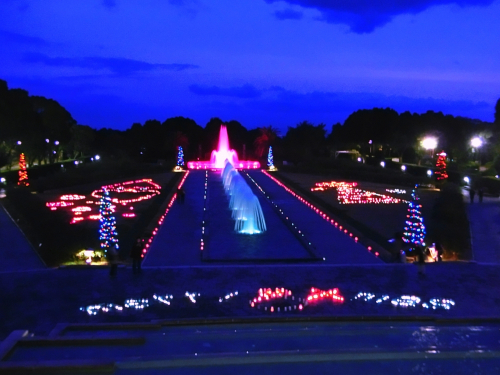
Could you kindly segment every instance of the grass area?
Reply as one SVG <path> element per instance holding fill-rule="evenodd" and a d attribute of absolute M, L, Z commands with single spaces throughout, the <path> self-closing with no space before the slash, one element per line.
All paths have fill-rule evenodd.
<path fill-rule="evenodd" d="M 397 232 L 402 232 L 407 212 L 407 204 L 375 205 L 339 205 L 334 191 L 318 192 L 311 192 L 310 188 L 316 182 L 325 181 L 326 176 L 286 173 L 281 170 L 274 175 L 313 203 L 322 207 L 346 225 L 356 230 L 365 237 L 371 240 L 384 249 L 385 253 L 381 253 L 381 259 L 387 262 L 393 262 L 396 258 L 394 244 L 387 242 Z M 424 223 L 427 228 L 426 242 L 438 242 L 442 245 L 445 252 L 445 259 L 452 259 L 469 260 L 472 256 L 469 224 L 466 213 L 466 208 L 459 187 L 451 183 L 448 183 L 442 187 L 441 191 L 433 189 L 419 189 L 418 194 L 421 200 Z M 386 195 L 385 188 L 394 186 L 394 185 L 360 182 L 358 187 Z M 407 195 L 396 197 L 410 200 L 411 189 L 406 188 Z M 342 180 L 339 176 L 327 176 L 331 179 Z"/>
<path fill-rule="evenodd" d="M 74 254 L 80 250 L 90 248 L 99 249 L 98 226 L 98 221 L 85 220 L 75 225 L 70 224 L 68 213 L 60 211 L 51 211 L 45 205 L 51 194 L 35 193 L 46 189 L 39 189 L 40 181 L 34 181 L 33 185 L 39 187 L 32 191 L 26 188 L 12 187 L 8 189 L 7 196 L 4 200 L 4 205 L 48 266 L 54 266 L 73 261 Z M 93 190 L 111 182 L 127 179 L 135 179 L 154 176 L 150 174 L 145 174 L 146 166 L 141 170 L 137 165 L 130 169 L 120 168 L 107 170 L 101 167 L 86 169 L 84 174 L 78 173 L 65 174 L 61 172 L 53 176 L 48 176 L 43 180 L 44 186 L 63 187 L 56 194 L 74 194 L 76 190 L 80 193 L 84 191 L 88 194 Z M 146 235 L 145 232 L 152 220 L 156 218 L 159 209 L 170 196 L 181 176 L 179 173 L 169 173 L 168 178 L 164 177 L 160 194 L 147 201 L 140 202 L 135 210 L 137 217 L 133 219 L 118 220 L 117 228 L 120 242 L 120 257 L 126 259 L 136 237 Z"/>

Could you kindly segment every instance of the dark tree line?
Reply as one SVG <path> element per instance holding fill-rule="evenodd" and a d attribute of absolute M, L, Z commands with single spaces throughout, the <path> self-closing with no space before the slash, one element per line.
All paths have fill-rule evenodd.
<path fill-rule="evenodd" d="M 372 147 L 372 153 L 379 153 L 386 157 L 391 156 L 402 157 L 404 161 L 413 162 L 418 159 L 422 150 L 418 142 L 426 136 L 433 136 L 438 139 L 438 146 L 436 151 L 443 149 L 447 152 L 448 156 L 456 160 L 466 160 L 470 151 L 470 141 L 473 136 L 481 135 L 484 139 L 491 139 L 485 145 L 484 156 L 491 152 L 497 141 L 497 128 L 490 123 L 483 122 L 462 117 L 456 117 L 438 112 L 429 111 L 423 114 L 406 112 L 399 114 L 392 109 L 375 108 L 370 110 L 358 110 L 349 116 L 343 125 L 338 124 L 334 125 L 328 139 L 329 144 L 336 148 L 352 148 L 357 149 L 367 154 Z M 497 102 L 497 114 L 499 105 Z"/>
<path fill-rule="evenodd" d="M 72 129 L 77 123 L 62 106 L 54 100 L 36 96 L 29 96 L 27 91 L 20 89 L 8 89 L 7 82 L 0 80 L 0 166 L 9 164 L 16 156 L 21 148 L 26 155 L 26 159 L 29 164 L 47 162 L 51 162 L 60 158 L 60 152 L 69 145 L 72 138 Z"/>
<path fill-rule="evenodd" d="M 416 161 L 420 156 L 419 140 L 425 135 L 433 135 L 439 138 L 439 149 L 445 149 L 452 158 L 465 160 L 470 149 L 470 138 L 480 133 L 490 140 L 484 149 L 483 157 L 500 151 L 500 99 L 495 106 L 495 125 L 475 120 L 430 111 L 423 114 L 405 112 L 400 114 L 389 108 L 379 108 L 359 110 L 351 114 L 343 123 L 334 124 L 328 137 L 326 124 L 315 125 L 305 121 L 289 128 L 284 135 L 271 125 L 249 130 L 236 120 L 224 121 L 213 117 L 203 128 L 192 119 L 181 117 L 169 118 L 162 122 L 155 119 L 146 120 L 143 124 L 135 123 L 125 131 L 104 128 L 97 130 L 85 125 L 78 125 L 71 115 L 55 100 L 29 95 L 27 91 L 20 89 L 8 89 L 7 82 L 0 80 L 0 167 L 16 162 L 20 152 L 24 152 L 29 165 L 55 162 L 65 159 L 81 158 L 99 154 L 109 158 L 126 159 L 145 162 L 156 162 L 160 160 L 175 161 L 178 145 L 183 147 L 186 160 L 209 160 L 211 151 L 217 148 L 218 135 L 221 123 L 227 126 L 231 147 L 237 151 L 240 158 L 255 159 L 265 162 L 269 146 L 273 145 L 275 158 L 293 163 L 309 162 L 322 158 L 331 158 L 336 150 L 357 149 L 362 154 L 378 154 L 382 157 L 399 156 L 406 162 Z"/>

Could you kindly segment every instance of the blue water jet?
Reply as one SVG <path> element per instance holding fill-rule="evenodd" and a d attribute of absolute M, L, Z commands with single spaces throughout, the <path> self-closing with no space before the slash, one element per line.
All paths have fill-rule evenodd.
<path fill-rule="evenodd" d="M 229 207 L 232 211 L 232 217 L 235 221 L 234 230 L 239 233 L 248 234 L 255 234 L 265 232 L 267 229 L 263 213 L 258 198 L 255 196 L 243 177 L 239 173 L 230 162 L 226 160 L 226 164 L 222 172 L 222 180 L 225 191 L 229 198 Z"/>

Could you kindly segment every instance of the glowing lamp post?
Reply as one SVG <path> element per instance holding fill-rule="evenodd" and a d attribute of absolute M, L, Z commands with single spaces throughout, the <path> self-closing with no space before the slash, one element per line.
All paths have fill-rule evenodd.
<path fill-rule="evenodd" d="M 476 150 L 478 154 L 479 152 L 480 147 L 483 145 L 483 140 L 479 137 L 475 137 L 471 139 L 471 145 L 473 154 L 477 153 L 476 152 Z M 479 164 L 481 164 L 481 160 L 479 156 L 478 155 Z M 474 159 L 475 161 L 475 156 Z"/>
<path fill-rule="evenodd" d="M 431 157 L 433 157 L 433 154 L 434 150 L 437 146 L 437 139 L 433 137 L 427 137 L 423 139 L 421 143 L 422 147 L 427 150 L 431 150 Z"/>

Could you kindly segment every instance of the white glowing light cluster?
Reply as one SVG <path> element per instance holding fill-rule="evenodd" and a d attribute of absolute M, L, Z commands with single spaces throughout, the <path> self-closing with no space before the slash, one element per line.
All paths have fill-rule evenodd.
<path fill-rule="evenodd" d="M 438 299 L 434 298 L 429 301 L 429 304 L 425 303 L 422 304 L 422 307 L 429 309 L 430 308 L 434 310 L 438 309 L 442 309 L 449 310 L 453 306 L 455 306 L 455 302 L 453 300 L 449 299 Z"/>
<path fill-rule="evenodd" d="M 119 311 L 119 312 L 123 311 L 123 306 L 119 305 L 111 304 L 99 304 L 95 305 L 90 305 L 84 308 L 82 307 L 81 306 L 80 311 L 85 311 L 90 315 L 97 315 L 98 312 L 106 313 L 114 311 Z"/>
<path fill-rule="evenodd" d="M 377 295 L 367 292 L 359 292 L 354 298 L 354 300 L 359 300 L 365 302 L 370 302 L 375 301 L 375 303 L 380 304 L 384 302 L 389 300 L 391 298 L 387 295 L 380 295 L 377 299 Z"/>
<path fill-rule="evenodd" d="M 371 293 L 366 293 L 360 292 L 353 298 L 356 300 L 362 300 L 366 302 L 371 300 L 376 297 L 375 296 L 375 295 Z"/>
<path fill-rule="evenodd" d="M 408 295 L 404 295 L 399 298 L 396 298 L 391 300 L 391 304 L 397 307 L 406 307 L 404 308 L 411 307 L 415 307 L 420 304 L 421 300 L 419 297 L 413 295 L 409 296 Z"/>
<path fill-rule="evenodd" d="M 141 310 L 145 308 L 145 307 L 149 307 L 149 300 L 147 299 L 142 299 L 138 300 L 134 299 L 129 299 L 125 301 L 125 306 L 126 308 L 130 308 L 138 310 Z"/>
<path fill-rule="evenodd" d="M 383 296 L 377 299 L 376 302 L 377 304 L 382 303 L 388 300 L 389 300 L 390 297 L 387 295 L 383 295 Z"/>
<path fill-rule="evenodd" d="M 448 299 L 442 299 L 434 298 L 430 299 L 428 303 L 423 301 L 420 297 L 413 295 L 403 295 L 397 298 L 391 299 L 389 295 L 380 295 L 378 296 L 372 293 L 366 292 L 359 292 L 352 300 L 356 300 L 364 302 L 370 302 L 374 301 L 378 304 L 384 303 L 390 301 L 391 304 L 396 307 L 413 308 L 420 306 L 426 309 L 441 309 L 450 310 L 455 304 L 454 300 Z"/>
<path fill-rule="evenodd" d="M 130 300 L 126 300 L 124 305 L 112 304 L 113 303 L 105 304 L 100 304 L 90 305 L 86 307 L 81 307 L 79 311 L 86 311 L 88 315 L 97 315 L 98 312 L 104 313 L 119 312 L 123 312 L 125 309 L 142 310 L 147 307 L 149 307 L 149 303 L 147 299 L 142 299 L 138 300 L 132 299 L 128 299 Z"/>
<path fill-rule="evenodd" d="M 164 304 L 169 305 L 171 304 L 171 300 L 173 299 L 173 295 L 159 296 L 155 294 L 153 295 L 153 299 L 159 302 Z"/>
<path fill-rule="evenodd" d="M 398 189 L 399 188 L 395 189 L 386 189 L 387 192 L 397 194 L 406 194 L 406 190 L 402 189 Z"/>
<path fill-rule="evenodd" d="M 59 199 L 63 201 L 81 200 L 85 199 L 86 197 L 83 195 L 72 194 L 70 195 L 62 195 Z"/>
<path fill-rule="evenodd" d="M 192 303 L 196 303 L 196 297 L 201 295 L 199 294 L 201 293 L 189 293 L 187 290 L 185 293 L 185 296 L 189 298 L 189 299 Z"/>
<path fill-rule="evenodd" d="M 219 302 L 223 302 L 231 299 L 237 296 L 238 296 L 238 291 L 236 291 L 225 295 L 224 297 L 219 297 Z"/>
<path fill-rule="evenodd" d="M 337 189 L 337 198 L 340 204 L 395 204 L 404 202 L 404 200 L 381 194 L 356 188 L 357 183 L 352 183 L 331 181 L 329 182 L 324 182 L 316 183 L 314 188 L 310 189 L 313 191 L 323 191 L 332 188 Z"/>

